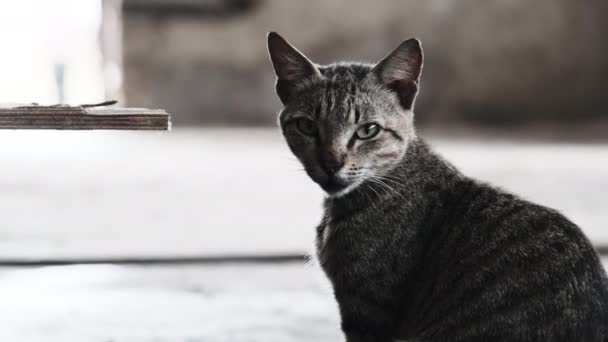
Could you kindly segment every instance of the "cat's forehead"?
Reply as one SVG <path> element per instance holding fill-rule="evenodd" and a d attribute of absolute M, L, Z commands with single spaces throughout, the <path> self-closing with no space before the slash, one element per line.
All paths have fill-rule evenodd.
<path fill-rule="evenodd" d="M 306 111 L 312 114 L 317 120 L 330 121 L 343 121 L 362 118 L 372 115 L 387 109 L 391 102 L 384 99 L 382 92 L 375 83 L 369 80 L 368 75 L 372 66 L 362 65 L 337 64 L 318 68 L 324 77 L 308 87 L 305 91 L 306 95 L 301 104 L 306 106 Z"/>
<path fill-rule="evenodd" d="M 372 69 L 372 65 L 355 63 L 335 63 L 329 65 L 323 66 L 319 66 L 318 68 L 320 72 L 324 77 L 324 79 L 334 82 L 342 83 L 359 82 L 365 79 L 369 73 Z"/>

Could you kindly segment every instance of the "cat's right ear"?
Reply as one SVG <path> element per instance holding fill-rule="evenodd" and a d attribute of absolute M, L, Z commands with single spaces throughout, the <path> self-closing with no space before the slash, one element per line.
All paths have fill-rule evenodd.
<path fill-rule="evenodd" d="M 322 75 L 314 64 L 303 54 L 285 40 L 285 39 L 275 32 L 268 33 L 268 49 L 270 58 L 272 62 L 277 79 L 276 87 L 276 91 L 282 103 L 286 104 L 298 85 L 303 81 L 313 79 Z"/>
<path fill-rule="evenodd" d="M 394 50 L 374 67 L 371 74 L 376 76 L 378 81 L 388 88 L 396 92 L 402 106 L 406 109 L 413 109 L 414 102 L 419 88 L 419 84 L 423 63 L 423 54 L 421 44 L 417 39 L 412 38 L 407 40 L 402 43 Z"/>

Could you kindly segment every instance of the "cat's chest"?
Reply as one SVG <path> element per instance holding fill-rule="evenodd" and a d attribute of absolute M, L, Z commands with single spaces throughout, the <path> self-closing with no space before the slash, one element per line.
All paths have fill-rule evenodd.
<path fill-rule="evenodd" d="M 317 243 L 317 252 L 324 250 L 326 246 L 330 236 L 332 235 L 332 230 L 335 228 L 331 225 L 326 223 L 324 223 L 319 227 L 318 228 L 316 245 Z"/>
<path fill-rule="evenodd" d="M 318 259 L 322 267 L 327 271 L 331 261 L 341 257 L 338 246 L 345 242 L 341 241 L 344 237 L 337 236 L 336 233 L 341 227 L 337 225 L 325 223 L 318 227 L 316 242 L 316 250 Z"/>
<path fill-rule="evenodd" d="M 342 220 L 338 223 L 325 223 L 320 226 L 317 231 L 317 256 L 323 268 L 328 272 L 336 268 L 344 270 L 362 263 L 371 263 L 373 259 L 380 258 L 390 254 L 390 250 L 385 248 L 388 240 L 392 234 L 389 228 L 378 224 L 370 224 L 356 220 Z"/>

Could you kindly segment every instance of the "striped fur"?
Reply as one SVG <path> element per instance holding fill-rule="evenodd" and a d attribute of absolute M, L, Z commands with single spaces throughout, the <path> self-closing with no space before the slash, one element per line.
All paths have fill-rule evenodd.
<path fill-rule="evenodd" d="M 290 70 L 313 70 L 298 73 L 302 78 L 282 85 L 284 108 L 280 115 L 280 123 L 289 147 L 302 163 L 312 179 L 323 187 L 328 178 L 339 177 L 344 184 L 340 190 L 328 190 L 323 220 L 317 229 L 317 253 L 321 266 L 332 283 L 341 314 L 342 327 L 348 342 L 385 342 L 398 340 L 426 342 L 491 341 L 573 341 L 608 342 L 608 280 L 596 252 L 578 227 L 556 211 L 530 202 L 465 176 L 436 154 L 414 133 L 412 112 L 421 66 L 415 44 L 407 43 L 404 56 L 399 49 L 386 58 L 397 55 L 399 59 L 383 65 L 391 68 L 406 67 L 402 72 L 360 64 L 314 65 L 305 58 L 295 58 L 308 66 L 289 66 Z M 350 142 L 359 125 L 370 121 L 381 123 L 382 132 L 372 140 Z M 319 127 L 316 136 L 304 136 L 292 123 L 300 117 L 310 118 Z M 269 36 L 269 49 L 277 70 L 277 55 L 291 46 L 282 44 L 278 50 Z M 327 169 L 326 154 L 343 160 L 340 168 Z M 391 77 L 405 77 L 397 85 L 384 83 L 383 72 Z M 399 63 L 418 63 L 403 66 Z"/>

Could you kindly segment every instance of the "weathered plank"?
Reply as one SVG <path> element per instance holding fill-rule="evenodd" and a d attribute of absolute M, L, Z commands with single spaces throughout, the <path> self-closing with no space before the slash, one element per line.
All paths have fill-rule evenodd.
<path fill-rule="evenodd" d="M 46 129 L 69 130 L 91 130 L 95 129 L 116 130 L 170 130 L 170 116 L 166 111 L 159 109 L 131 108 L 105 108 L 94 105 L 68 106 L 63 105 L 55 106 L 24 105 L 26 106 L 19 106 L 0 107 L 0 129 Z M 113 102 L 101 104 L 106 105 Z"/>
<path fill-rule="evenodd" d="M 38 259 L 0 258 L 0 267 L 32 267 L 49 266 L 72 265 L 118 264 L 127 265 L 187 265 L 192 264 L 196 265 L 235 264 L 263 264 L 304 263 L 310 260 L 306 254 L 291 253 L 289 254 L 252 254 L 248 255 L 244 254 L 208 255 L 186 256 L 164 256 L 134 257 L 110 257 L 84 258 L 80 257 L 72 258 L 52 258 Z"/>

